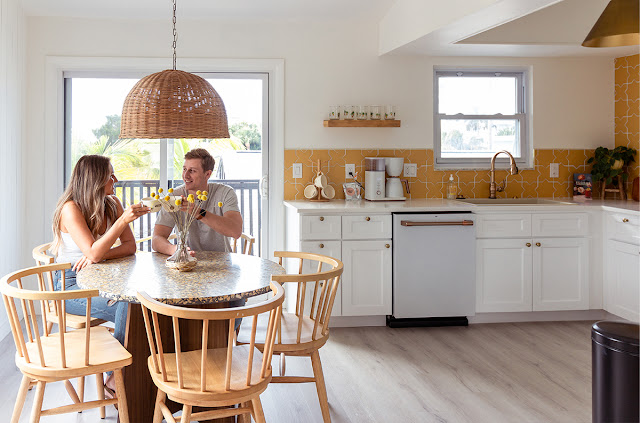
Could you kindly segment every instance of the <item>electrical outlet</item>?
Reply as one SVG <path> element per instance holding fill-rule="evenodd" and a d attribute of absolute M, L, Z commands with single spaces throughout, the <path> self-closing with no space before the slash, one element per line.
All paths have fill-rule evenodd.
<path fill-rule="evenodd" d="M 294 163 L 293 166 L 293 176 L 291 176 L 295 179 L 302 178 L 302 164 L 300 163 Z"/>
<path fill-rule="evenodd" d="M 413 163 L 408 163 L 404 164 L 404 171 L 403 176 L 406 177 L 417 177 L 417 164 Z"/>
<path fill-rule="evenodd" d="M 550 163 L 550 176 L 551 178 L 555 178 L 559 177 L 559 164 L 557 163 Z"/>
<path fill-rule="evenodd" d="M 351 174 L 355 175 L 355 164 L 345 164 L 345 180 L 349 179 L 353 179 L 353 176 L 349 173 L 353 173 Z"/>

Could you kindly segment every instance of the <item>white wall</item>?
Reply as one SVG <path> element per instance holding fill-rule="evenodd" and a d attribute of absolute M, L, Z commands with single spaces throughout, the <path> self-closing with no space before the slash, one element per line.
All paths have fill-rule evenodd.
<path fill-rule="evenodd" d="M 25 185 L 21 176 L 24 141 L 23 132 L 24 83 L 25 58 L 24 54 L 25 42 L 25 20 L 18 0 L 0 0 L 0 146 L 2 150 L 0 157 L 0 179 L 2 186 L 4 200 L 0 206 L 0 276 L 19 269 L 27 263 L 21 260 L 19 253 L 24 245 L 21 228 L 23 211 L 27 206 L 24 201 Z M 3 309 L 0 313 L 0 340 L 10 331 L 6 314 Z M 32 198 L 28 207 L 40 207 L 38 198 Z"/>
<path fill-rule="evenodd" d="M 613 66 L 611 59 L 550 58 L 546 59 L 437 58 L 413 56 L 378 56 L 377 22 L 321 23 L 306 22 L 255 23 L 189 21 L 178 19 L 178 69 L 182 58 L 283 58 L 285 62 L 285 149 L 320 148 L 431 148 L 433 135 L 432 73 L 434 65 L 485 66 L 515 66 L 532 68 L 534 125 L 532 129 L 534 148 L 593 148 L 599 145 L 613 145 L 613 97 L 614 93 Z M 30 17 L 28 23 L 28 146 L 34 168 L 25 174 L 27 187 L 37 193 L 54 192 L 60 188 L 44 176 L 45 151 L 59 151 L 61 146 L 45 146 L 45 69 L 46 56 L 166 57 L 166 68 L 171 66 L 171 29 L 169 20 L 145 22 L 122 20 L 102 20 Z M 331 104 L 396 104 L 403 127 L 395 129 L 357 128 L 323 128 L 322 123 Z M 35 209 L 26 212 L 30 225 L 27 244 L 31 246 L 50 237 L 50 217 Z"/>

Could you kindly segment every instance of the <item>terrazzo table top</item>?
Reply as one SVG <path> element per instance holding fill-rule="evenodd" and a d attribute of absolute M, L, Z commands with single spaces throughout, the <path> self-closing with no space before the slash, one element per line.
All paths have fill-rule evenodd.
<path fill-rule="evenodd" d="M 77 286 L 86 289 L 98 289 L 101 296 L 119 301 L 138 303 L 136 291 L 145 291 L 152 297 L 164 303 L 176 305 L 187 305 L 225 302 L 250 297 L 268 292 L 272 275 L 284 274 L 285 270 L 277 263 L 254 256 L 221 252 L 196 252 L 197 266 L 191 272 L 181 272 L 165 267 L 165 261 L 168 255 L 139 251 L 133 256 L 110 260 L 90 265 L 77 273 Z"/>

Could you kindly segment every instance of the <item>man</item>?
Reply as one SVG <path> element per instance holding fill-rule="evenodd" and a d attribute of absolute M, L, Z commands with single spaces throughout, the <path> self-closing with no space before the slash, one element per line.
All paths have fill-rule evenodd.
<path fill-rule="evenodd" d="M 187 238 L 187 245 L 193 251 L 229 251 L 228 237 L 238 238 L 242 232 L 243 221 L 239 211 L 237 198 L 233 189 L 226 185 L 207 182 L 214 169 L 215 159 L 204 149 L 198 148 L 190 151 L 185 155 L 182 177 L 185 184 L 174 189 L 173 195 L 181 195 L 185 197 L 189 194 L 196 195 L 196 191 L 208 191 L 208 198 L 203 207 L 198 213 L 197 221 L 191 224 Z M 163 208 L 158 215 L 153 233 L 152 246 L 155 251 L 172 256 L 178 246 L 169 242 L 168 238 L 174 228 L 174 222 L 171 216 Z M 218 203 L 222 203 L 221 208 Z"/>

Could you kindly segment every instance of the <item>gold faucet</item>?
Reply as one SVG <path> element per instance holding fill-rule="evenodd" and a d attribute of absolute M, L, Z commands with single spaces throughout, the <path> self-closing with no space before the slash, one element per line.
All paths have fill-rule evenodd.
<path fill-rule="evenodd" d="M 510 152 L 503 150 L 498 152 L 493 156 L 491 160 L 490 175 L 490 192 L 489 199 L 496 199 L 496 191 L 502 192 L 505 188 L 506 177 L 501 186 L 497 187 L 495 180 L 495 162 L 496 158 L 500 153 L 504 153 L 508 155 L 510 159 L 510 167 L 511 165 L 510 174 L 514 175 L 518 174 L 518 169 L 514 158 Z"/>

